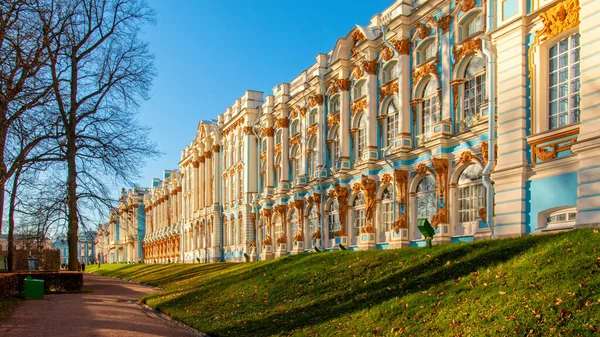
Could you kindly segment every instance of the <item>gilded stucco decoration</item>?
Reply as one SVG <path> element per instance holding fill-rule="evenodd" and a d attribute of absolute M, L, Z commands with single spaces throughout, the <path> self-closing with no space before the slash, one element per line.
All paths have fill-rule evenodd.
<path fill-rule="evenodd" d="M 272 220 L 272 210 L 270 209 L 263 209 L 262 211 L 262 215 L 265 221 L 266 227 L 266 232 L 269 233 L 271 228 Z"/>
<path fill-rule="evenodd" d="M 287 128 L 289 127 L 289 123 L 288 119 L 284 118 L 280 118 L 276 120 L 274 125 L 276 129 Z"/>
<path fill-rule="evenodd" d="M 458 64 L 462 58 L 475 51 L 482 51 L 482 42 L 480 38 L 473 38 L 466 41 L 459 46 L 454 46 L 453 51 L 455 62 L 455 64 Z"/>
<path fill-rule="evenodd" d="M 556 158 L 557 153 L 558 149 L 558 145 L 556 144 L 549 144 L 551 145 L 537 147 L 535 148 L 535 152 L 538 159 L 545 161 Z"/>
<path fill-rule="evenodd" d="M 410 49 L 411 43 L 410 39 L 406 38 L 407 39 L 394 40 L 390 41 L 400 56 L 401 55 L 407 55 L 410 53 Z"/>
<path fill-rule="evenodd" d="M 461 80 L 453 80 L 450 84 L 452 88 L 453 100 L 453 105 L 455 112 L 457 109 L 459 101 L 458 100 L 459 89 L 460 85 L 464 82 Z"/>
<path fill-rule="evenodd" d="M 337 93 L 339 90 L 339 88 L 337 86 L 337 81 L 335 80 L 333 80 L 329 83 L 327 91 L 332 95 Z"/>
<path fill-rule="evenodd" d="M 376 198 L 375 194 L 376 190 L 376 184 L 374 179 L 369 178 L 365 175 L 362 175 L 360 185 L 360 190 L 364 193 L 365 197 L 366 226 L 361 229 L 361 233 L 375 233 L 374 220 L 376 202 Z"/>
<path fill-rule="evenodd" d="M 336 124 L 339 124 L 340 120 L 340 114 L 338 113 L 334 113 L 336 114 L 331 114 L 327 116 L 327 121 L 328 127 L 331 127 Z"/>
<path fill-rule="evenodd" d="M 354 40 L 355 44 L 359 42 L 361 42 L 365 40 L 366 38 L 362 32 L 357 29 L 355 29 L 352 34 L 352 39 Z"/>
<path fill-rule="evenodd" d="M 482 160 L 484 164 L 484 166 L 486 166 L 488 162 L 488 144 L 487 142 L 483 142 L 480 144 Z M 495 161 L 493 169 L 494 168 L 495 168 L 497 163 L 498 149 L 497 150 L 498 147 L 496 143 L 495 145 Z"/>
<path fill-rule="evenodd" d="M 420 163 L 417 167 L 416 171 L 417 175 L 425 175 L 427 173 L 428 169 L 426 165 L 422 163 Z"/>
<path fill-rule="evenodd" d="M 308 127 L 306 132 L 308 137 L 312 136 L 313 135 L 317 134 L 318 128 L 318 124 L 315 124 L 309 127 Z"/>
<path fill-rule="evenodd" d="M 229 126 L 223 130 L 222 135 L 225 137 L 231 132 L 244 123 L 244 118 L 239 118 Z"/>
<path fill-rule="evenodd" d="M 485 207 L 483 207 L 478 210 L 478 214 L 481 220 L 485 222 L 487 221 L 487 211 Z"/>
<path fill-rule="evenodd" d="M 366 98 L 362 98 L 364 99 L 361 99 L 352 103 L 350 108 L 352 116 L 354 116 L 357 111 L 359 111 L 363 110 L 367 108 L 367 105 Z"/>
<path fill-rule="evenodd" d="M 408 171 L 402 170 L 394 169 L 394 182 L 398 193 L 397 193 L 396 197 L 398 203 L 402 204 L 406 204 L 407 199 L 408 187 Z"/>
<path fill-rule="evenodd" d="M 362 61 L 360 65 L 360 68 L 369 75 L 374 75 L 376 74 L 377 66 L 377 61 Z"/>
<path fill-rule="evenodd" d="M 339 206 L 339 210 L 340 230 L 335 233 L 336 236 L 347 236 L 346 227 L 346 219 L 348 211 L 348 205 L 347 201 L 348 195 L 348 189 L 337 184 L 336 184 L 333 190 L 330 195 L 334 197 L 338 202 Z"/>
<path fill-rule="evenodd" d="M 580 22 L 579 15 L 580 9 L 579 0 L 567 0 L 558 3 L 539 15 L 539 17 L 542 21 L 543 25 L 542 29 L 536 32 L 535 39 L 540 42 L 553 37 L 569 29 L 577 26 Z"/>
<path fill-rule="evenodd" d="M 437 63 L 435 62 L 430 62 L 428 63 L 423 65 L 413 71 L 413 86 L 417 84 L 422 78 L 429 76 L 434 76 L 438 78 L 439 78 L 439 74 L 437 68 Z"/>
<path fill-rule="evenodd" d="M 361 192 L 361 187 L 360 183 L 357 182 L 352 185 L 352 194 L 356 194 Z"/>
<path fill-rule="evenodd" d="M 419 39 L 423 39 L 429 36 L 431 30 L 425 24 L 421 23 L 420 23 L 415 26 L 414 33 Z"/>
<path fill-rule="evenodd" d="M 443 200 L 443 204 L 446 205 L 447 203 L 448 176 L 449 163 L 448 159 L 440 158 L 432 158 L 432 165 L 435 172 L 436 184 L 437 193 L 439 197 Z"/>
<path fill-rule="evenodd" d="M 354 66 L 351 73 L 351 76 L 356 79 L 360 79 L 363 77 L 364 71 L 358 66 Z"/>
<path fill-rule="evenodd" d="M 391 175 L 386 173 L 386 174 L 383 175 L 381 179 L 381 184 L 386 185 L 384 184 L 389 184 L 392 180 L 392 179 Z"/>
<path fill-rule="evenodd" d="M 281 218 L 282 220 L 282 224 L 284 227 L 285 229 L 287 217 L 286 216 L 286 205 L 284 204 L 279 204 L 274 207 L 274 212 L 278 214 Z"/>
<path fill-rule="evenodd" d="M 296 119 L 298 116 L 298 106 L 294 106 L 290 108 L 289 119 Z"/>
<path fill-rule="evenodd" d="M 336 82 L 336 87 L 340 89 L 338 90 L 344 91 L 348 91 L 351 83 L 352 82 L 348 79 L 337 79 Z"/>
<path fill-rule="evenodd" d="M 380 54 L 383 61 L 386 62 L 393 58 L 394 54 L 394 53 L 391 49 L 387 47 L 383 47 L 381 50 Z"/>
<path fill-rule="evenodd" d="M 281 153 L 282 147 L 282 145 L 281 144 L 277 144 L 274 148 L 274 153 L 276 154 Z"/>
<path fill-rule="evenodd" d="M 206 151 L 204 152 L 204 156 L 206 159 L 210 159 L 212 155 L 212 152 L 208 151 Z"/>
<path fill-rule="evenodd" d="M 407 219 L 407 218 L 406 214 L 400 214 L 394 224 L 393 230 L 397 233 L 399 233 L 400 229 L 404 229 L 408 228 Z"/>
<path fill-rule="evenodd" d="M 290 138 L 289 142 L 290 146 L 297 144 L 300 144 L 301 140 L 300 133 L 298 133 Z"/>
<path fill-rule="evenodd" d="M 287 237 L 285 233 L 282 233 L 278 239 L 277 240 L 277 244 L 286 244 L 287 240 Z"/>
<path fill-rule="evenodd" d="M 323 96 L 318 94 L 314 94 L 308 97 L 308 103 L 309 107 L 313 108 L 313 107 L 324 104 L 323 103 Z"/>
<path fill-rule="evenodd" d="M 321 229 L 322 228 L 318 227 L 315 233 L 314 232 L 311 238 L 313 241 L 319 240 L 321 237 Z"/>
<path fill-rule="evenodd" d="M 442 34 L 446 34 L 449 31 L 450 27 L 451 16 L 449 15 L 448 15 L 440 18 L 437 22 L 438 27 L 442 30 Z"/>
<path fill-rule="evenodd" d="M 469 165 L 473 163 L 473 155 L 471 151 L 463 151 L 461 155 L 459 160 L 458 163 L 462 164 Z"/>
<path fill-rule="evenodd" d="M 267 154 L 266 152 L 262 152 L 260 155 L 260 157 L 261 161 L 265 161 Z"/>
<path fill-rule="evenodd" d="M 299 242 L 303 242 L 304 241 L 304 237 L 302 229 L 299 229 L 295 236 L 294 235 L 293 242 L 295 243 Z"/>
<path fill-rule="evenodd" d="M 462 0 L 460 1 L 461 5 L 461 11 L 464 13 L 468 12 L 470 10 L 475 7 L 476 1 L 477 0 Z"/>
<path fill-rule="evenodd" d="M 212 147 L 212 151 L 216 153 L 220 152 L 220 146 L 218 145 L 213 145 Z M 206 152 L 205 155 L 206 157 Z"/>
<path fill-rule="evenodd" d="M 262 129 L 262 133 L 263 137 L 273 137 L 274 135 L 274 128 L 272 127 L 267 127 Z"/>
<path fill-rule="evenodd" d="M 399 89 L 398 83 L 398 79 L 394 81 L 390 82 L 385 85 L 379 89 L 379 93 L 381 98 L 382 98 L 390 94 L 397 93 Z"/>

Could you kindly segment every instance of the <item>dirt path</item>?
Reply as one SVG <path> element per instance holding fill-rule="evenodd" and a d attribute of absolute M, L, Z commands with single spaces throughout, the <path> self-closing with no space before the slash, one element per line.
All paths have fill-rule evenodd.
<path fill-rule="evenodd" d="M 158 289 L 105 277 L 85 274 L 84 279 L 85 288 L 93 292 L 77 294 L 46 295 L 44 301 L 24 301 L 19 307 L 14 310 L 4 322 L 0 324 L 0 337 L 45 336 L 193 336 L 189 331 L 160 318 L 136 305 L 137 299 L 146 294 L 156 291 Z"/>

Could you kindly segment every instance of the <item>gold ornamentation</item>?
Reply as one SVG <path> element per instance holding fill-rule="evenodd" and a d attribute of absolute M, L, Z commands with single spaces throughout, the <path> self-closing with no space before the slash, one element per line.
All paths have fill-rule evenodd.
<path fill-rule="evenodd" d="M 254 241 L 250 244 L 249 249 L 253 249 L 256 248 L 256 242 Z"/>
<path fill-rule="evenodd" d="M 451 16 L 449 15 L 442 17 L 437 21 L 438 27 L 442 30 L 442 34 L 446 34 L 449 31 L 450 27 Z"/>
<path fill-rule="evenodd" d="M 436 187 L 438 196 L 443 199 L 444 203 L 442 204 L 446 205 L 447 198 L 448 168 L 449 166 L 448 159 L 440 158 L 432 158 L 432 165 L 435 172 L 436 182 Z"/>
<path fill-rule="evenodd" d="M 480 144 L 481 148 L 481 153 L 484 166 L 486 166 L 488 162 L 488 144 L 487 142 L 483 142 Z M 496 167 L 497 161 L 497 157 L 498 153 L 497 149 L 498 147 L 496 143 L 495 146 L 495 163 L 493 167 L 494 168 Z"/>
<path fill-rule="evenodd" d="M 285 233 L 282 233 L 278 239 L 277 240 L 277 244 L 285 244 L 287 242 L 287 238 Z"/>
<path fill-rule="evenodd" d="M 551 144 L 547 146 L 536 147 L 535 151 L 537 156 L 540 160 L 545 161 L 556 158 L 557 151 L 558 149 L 558 145 L 556 144 Z M 550 150 L 546 150 L 549 146 Z"/>
<path fill-rule="evenodd" d="M 337 79 L 336 81 L 336 85 L 339 90 L 344 91 L 348 91 L 351 81 L 348 79 Z"/>
<path fill-rule="evenodd" d="M 386 175 L 385 173 L 381 179 L 381 183 L 384 184 L 388 184 L 390 183 L 392 179 L 391 175 L 386 173 Z"/>
<path fill-rule="evenodd" d="M 361 190 L 361 188 L 360 183 L 356 182 L 358 183 L 354 183 L 352 187 L 352 193 L 355 194 L 360 192 Z"/>
<path fill-rule="evenodd" d="M 278 129 L 284 128 L 288 128 L 289 124 L 289 120 L 286 118 L 280 118 L 276 120 L 274 126 Z"/>
<path fill-rule="evenodd" d="M 338 202 L 339 206 L 339 210 L 340 230 L 335 233 L 336 236 L 346 236 L 346 218 L 348 211 L 348 204 L 347 202 L 348 192 L 347 188 L 343 187 L 338 184 L 336 184 L 332 193 Z"/>
<path fill-rule="evenodd" d="M 289 143 L 291 147 L 291 145 L 300 144 L 301 139 L 300 134 L 300 133 L 297 134 L 291 137 Z"/>
<path fill-rule="evenodd" d="M 313 135 L 317 134 L 318 129 L 318 125 L 316 124 L 309 127 L 306 132 L 308 137 L 311 137 L 309 136 Z"/>
<path fill-rule="evenodd" d="M 457 110 L 458 102 L 459 85 L 463 83 L 463 81 L 459 80 L 455 80 L 450 83 L 451 87 L 452 85 L 453 97 L 453 104 L 455 112 Z"/>
<path fill-rule="evenodd" d="M 313 234 L 311 238 L 313 242 L 314 241 L 319 240 L 321 237 L 321 231 L 320 227 L 318 227 L 316 232 L 314 233 Z"/>
<path fill-rule="evenodd" d="M 243 129 L 244 134 L 247 135 L 251 135 L 252 133 L 252 127 L 250 126 L 244 126 Z"/>
<path fill-rule="evenodd" d="M 298 199 L 293 201 L 292 207 L 296 209 L 298 213 L 298 218 L 302 221 L 304 214 L 303 216 L 304 210 L 304 200 Z"/>
<path fill-rule="evenodd" d="M 425 64 L 418 68 L 413 71 L 413 86 L 417 84 L 422 78 L 428 76 L 433 75 L 439 78 L 439 75 L 436 62 L 432 62 Z"/>
<path fill-rule="evenodd" d="M 398 218 L 394 223 L 394 227 L 393 230 L 397 233 L 399 233 L 400 229 L 404 229 L 408 228 L 407 219 L 406 214 L 400 214 Z"/>
<path fill-rule="evenodd" d="M 485 222 L 487 221 L 487 211 L 485 207 L 483 207 L 478 210 L 478 214 L 481 220 Z"/>
<path fill-rule="evenodd" d="M 267 234 L 265 240 L 263 242 L 263 246 L 267 246 L 272 245 L 272 241 L 271 236 Z"/>
<path fill-rule="evenodd" d="M 480 38 L 473 38 L 466 41 L 459 46 L 454 46 L 453 51 L 455 62 L 455 64 L 458 64 L 462 58 L 475 51 L 482 51 L 482 42 Z"/>
<path fill-rule="evenodd" d="M 298 115 L 298 106 L 294 106 L 290 108 L 289 119 L 296 119 Z"/>
<path fill-rule="evenodd" d="M 359 111 L 363 110 L 367 108 L 367 105 L 366 98 L 362 98 L 364 99 L 361 99 L 352 103 L 350 108 L 352 116 L 358 111 Z"/>
<path fill-rule="evenodd" d="M 280 205 L 276 205 L 274 208 L 275 213 L 279 214 L 282 220 L 282 223 L 285 229 L 287 217 L 286 216 L 286 205 L 284 204 L 278 204 Z"/>
<path fill-rule="evenodd" d="M 458 162 L 466 165 L 470 165 L 473 161 L 473 155 L 471 151 L 465 151 L 463 152 L 462 152 L 461 156 Z"/>
<path fill-rule="evenodd" d="M 212 151 L 216 153 L 220 152 L 220 146 L 218 145 L 213 145 L 212 147 Z M 211 156 L 207 157 L 210 158 L 210 157 Z M 205 155 L 206 157 L 206 152 Z"/>
<path fill-rule="evenodd" d="M 352 34 L 352 39 L 353 39 L 355 44 L 358 42 L 364 41 L 366 38 L 362 32 L 357 29 L 355 29 Z"/>
<path fill-rule="evenodd" d="M 318 105 L 322 105 L 323 103 L 323 96 L 318 94 L 314 94 L 308 97 L 308 106 L 312 108 Z"/>
<path fill-rule="evenodd" d="M 374 218 L 376 201 L 375 193 L 376 189 L 376 184 L 374 179 L 369 178 L 365 175 L 362 175 L 360 185 L 360 190 L 364 193 L 365 197 L 365 209 L 366 215 L 367 229 L 369 226 L 373 227 Z"/>
<path fill-rule="evenodd" d="M 425 175 L 427 173 L 428 169 L 426 165 L 422 163 L 420 163 L 417 167 L 416 173 L 419 175 Z"/>
<path fill-rule="evenodd" d="M 293 241 L 295 243 L 299 242 L 303 242 L 304 240 L 303 232 L 302 230 L 298 230 L 297 234 L 294 236 Z"/>
<path fill-rule="evenodd" d="M 411 43 L 410 39 L 406 38 L 406 39 L 397 40 L 393 40 L 392 43 L 399 55 L 407 55 L 410 53 L 410 49 Z"/>
<path fill-rule="evenodd" d="M 567 1 L 560 2 L 539 15 L 543 23 L 543 27 L 541 30 L 537 31 L 535 37 L 536 41 L 544 41 L 557 35 L 569 29 L 577 26 L 580 22 L 579 15 L 580 9 L 579 0 L 565 0 Z"/>
<path fill-rule="evenodd" d="M 317 193 L 314 193 L 313 195 L 314 199 L 314 203 L 318 205 L 320 205 L 321 201 L 321 194 Z M 320 218 L 320 214 L 319 212 L 319 216 Z"/>
<path fill-rule="evenodd" d="M 362 78 L 364 71 L 358 66 L 354 66 L 350 75 L 356 79 L 358 79 Z"/>
<path fill-rule="evenodd" d="M 255 212 L 251 212 L 250 215 L 250 217 L 253 223 L 256 223 L 256 214 Z"/>
<path fill-rule="evenodd" d="M 468 12 L 470 10 L 475 7 L 476 1 L 474 0 L 461 0 L 461 11 L 464 13 Z"/>
<path fill-rule="evenodd" d="M 205 151 L 204 153 L 204 157 L 208 159 L 210 159 L 212 155 L 212 152 L 208 151 Z"/>
<path fill-rule="evenodd" d="M 377 66 L 377 61 L 362 61 L 360 66 L 363 71 L 365 72 L 369 75 L 374 75 L 376 74 Z"/>
<path fill-rule="evenodd" d="M 327 116 L 327 121 L 328 127 L 332 128 L 331 127 L 336 124 L 339 124 L 340 120 L 340 114 L 338 113 L 334 113 L 336 114 L 331 114 Z"/>
<path fill-rule="evenodd" d="M 263 137 L 273 137 L 274 135 L 274 128 L 272 127 L 267 127 L 262 129 L 262 133 Z"/>
<path fill-rule="evenodd" d="M 272 210 L 270 209 L 263 209 L 262 211 L 262 215 L 265 221 L 266 227 L 266 231 L 269 232 L 270 232 L 272 221 Z"/>
<path fill-rule="evenodd" d="M 262 160 L 263 162 L 266 158 L 267 154 L 266 152 L 262 152 L 260 155 L 261 162 Z"/>
<path fill-rule="evenodd" d="M 445 207 L 441 207 L 443 208 L 440 208 L 437 214 L 432 217 L 431 226 L 432 224 L 433 228 L 437 229 L 439 224 L 442 223 L 448 223 L 448 219 L 447 210 Z"/>
<path fill-rule="evenodd" d="M 337 86 L 337 82 L 336 80 L 332 80 L 329 84 L 328 86 L 328 90 L 331 95 L 336 94 L 338 92 L 339 88 Z"/>
<path fill-rule="evenodd" d="M 415 26 L 414 33 L 415 34 L 421 39 L 423 39 L 429 36 L 431 31 L 425 24 L 421 23 L 420 23 Z"/>
<path fill-rule="evenodd" d="M 398 82 L 398 80 L 394 80 L 396 81 L 390 82 L 388 83 L 379 89 L 380 98 L 384 98 L 386 96 L 390 94 L 397 93 L 399 89 Z"/>
<path fill-rule="evenodd" d="M 382 58 L 384 62 L 386 62 L 393 58 L 394 54 L 394 53 L 391 49 L 387 47 L 383 47 L 380 53 L 381 53 L 381 58 Z"/>
<path fill-rule="evenodd" d="M 408 171 L 395 169 L 394 172 L 394 180 L 396 188 L 399 191 L 396 197 L 398 203 L 402 204 L 406 204 L 407 199 L 408 185 Z M 425 166 L 425 170 L 427 170 L 426 168 Z"/>
<path fill-rule="evenodd" d="M 281 153 L 282 147 L 282 145 L 281 144 L 277 144 L 274 148 L 274 153 L 276 154 Z"/>

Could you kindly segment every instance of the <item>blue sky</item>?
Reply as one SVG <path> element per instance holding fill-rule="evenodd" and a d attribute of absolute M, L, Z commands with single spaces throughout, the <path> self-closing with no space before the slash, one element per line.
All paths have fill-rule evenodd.
<path fill-rule="evenodd" d="M 149 0 L 149 4 L 156 12 L 157 24 L 146 28 L 143 39 L 149 42 L 151 51 L 156 57 L 155 63 L 158 74 L 153 83 L 150 100 L 142 104 L 139 117 L 141 123 L 152 128 L 150 137 L 157 145 L 163 156 L 155 160 L 148 161 L 142 171 L 142 177 L 137 185 L 149 187 L 152 177 L 161 177 L 163 169 L 173 169 L 177 167 L 182 149 L 194 138 L 198 121 L 204 119 L 214 119 L 247 90 L 259 90 L 269 95 L 276 84 L 290 81 L 314 63 L 316 54 L 330 51 L 339 37 L 344 36 L 357 24 L 366 25 L 375 14 L 380 13 L 395 1 L 391 0 L 349 1 L 288 0 L 284 1 L 259 0 L 251 1 L 165 0 Z"/>

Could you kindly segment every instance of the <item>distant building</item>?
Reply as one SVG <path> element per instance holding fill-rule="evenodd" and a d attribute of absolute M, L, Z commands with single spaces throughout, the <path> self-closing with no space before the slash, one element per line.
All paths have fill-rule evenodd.
<path fill-rule="evenodd" d="M 97 231 L 84 231 L 80 233 L 77 245 L 77 251 L 78 261 L 87 265 L 95 263 L 96 257 L 96 251 L 95 242 L 97 235 Z M 69 254 L 67 236 L 61 233 L 52 244 L 52 248 L 60 250 L 60 258 L 61 264 L 68 264 L 68 260 Z"/>

